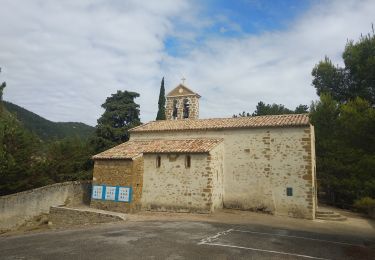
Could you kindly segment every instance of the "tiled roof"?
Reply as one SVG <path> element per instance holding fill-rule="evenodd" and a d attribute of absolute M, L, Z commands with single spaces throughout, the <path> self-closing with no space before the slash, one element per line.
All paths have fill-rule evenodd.
<path fill-rule="evenodd" d="M 93 156 L 93 159 L 132 159 L 144 153 L 206 153 L 213 149 L 213 148 L 223 140 L 219 138 L 215 139 L 198 138 L 200 139 L 189 139 L 167 140 L 158 139 L 148 140 L 139 140 L 129 141 L 112 148 L 103 152 Z"/>
<path fill-rule="evenodd" d="M 145 146 L 148 145 L 149 141 L 138 141 L 136 142 L 132 141 L 128 141 L 105 151 L 96 155 L 93 156 L 93 159 L 131 159 L 141 154 Z"/>
<path fill-rule="evenodd" d="M 195 119 L 173 120 L 167 120 L 153 121 L 134 128 L 130 129 L 131 132 L 143 132 L 166 131 L 191 130 L 201 130 L 220 129 L 243 128 L 252 128 L 275 127 L 288 127 L 309 126 L 309 119 L 308 114 L 289 114 L 287 115 L 274 115 L 264 116 L 244 117 L 232 118 L 210 119 Z"/>

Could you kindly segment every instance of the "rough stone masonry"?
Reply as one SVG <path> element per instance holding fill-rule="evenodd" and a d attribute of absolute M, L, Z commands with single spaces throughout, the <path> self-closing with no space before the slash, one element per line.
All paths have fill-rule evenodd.
<path fill-rule="evenodd" d="M 308 115 L 302 114 L 249 117 L 213 119 L 198 119 L 199 111 L 198 100 L 200 96 L 181 83 L 167 95 L 166 114 L 167 120 L 153 121 L 131 129 L 130 141 L 94 156 L 95 162 L 93 184 L 105 186 L 125 186 L 132 187 L 132 200 L 128 202 L 110 201 L 103 194 L 103 199 L 93 200 L 90 206 L 124 212 L 147 210 L 185 212 L 211 212 L 219 208 L 235 208 L 243 210 L 263 211 L 272 214 L 283 215 L 300 218 L 314 219 L 317 202 L 316 195 L 315 151 L 314 127 L 310 124 Z"/>

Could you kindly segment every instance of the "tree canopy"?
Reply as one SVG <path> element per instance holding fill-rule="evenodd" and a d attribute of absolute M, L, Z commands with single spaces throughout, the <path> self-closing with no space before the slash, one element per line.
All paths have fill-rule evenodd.
<path fill-rule="evenodd" d="M 341 103 L 346 102 L 357 97 L 367 100 L 371 105 L 375 105 L 375 36 L 373 31 L 372 33 L 361 37 L 358 42 L 348 41 L 343 52 L 342 57 L 344 61 L 344 67 L 335 66 L 327 56 L 315 66 L 312 71 L 313 80 L 312 84 L 316 89 L 317 93 L 319 96 L 323 93 L 329 93 L 333 98 Z"/>
<path fill-rule="evenodd" d="M 126 141 L 129 140 L 129 135 L 128 130 L 141 124 L 139 116 L 140 114 L 139 105 L 134 100 L 141 95 L 137 94 L 139 93 L 126 91 L 117 91 L 117 93 L 113 94 L 105 100 L 107 101 L 101 105 L 105 110 L 102 116 L 98 119 L 96 129 L 96 136 L 93 141 L 96 147 L 96 151 L 102 151 L 108 148 Z"/>
<path fill-rule="evenodd" d="M 163 76 L 161 83 L 160 91 L 159 95 L 158 106 L 158 110 L 156 120 L 164 120 L 166 119 L 165 110 L 165 101 L 166 103 L 165 96 L 164 78 Z"/>
<path fill-rule="evenodd" d="M 13 116 L 5 110 L 3 110 L 0 115 L 0 179 L 1 179 L 0 186 L 0 195 L 4 195 L 9 193 L 26 189 L 33 186 L 32 171 L 33 166 L 36 162 L 34 155 L 36 154 L 37 142 L 35 136 L 25 130 Z"/>
<path fill-rule="evenodd" d="M 312 83 L 321 99 L 312 104 L 310 117 L 312 123 L 315 127 L 316 138 L 317 176 L 320 182 L 320 190 L 324 191 L 327 195 L 328 202 L 345 207 L 352 205 L 356 201 L 360 201 L 366 198 L 375 198 L 375 111 L 374 107 L 375 103 L 374 93 L 375 87 L 375 37 L 373 33 L 360 38 L 358 42 L 350 41 L 346 44 L 343 56 L 345 67 L 341 68 L 332 64 L 328 57 L 318 63 L 312 70 L 313 79 Z"/>
<path fill-rule="evenodd" d="M 340 104 L 336 101 L 328 94 L 322 94 L 319 101 L 313 103 L 311 110 L 311 123 L 315 126 L 316 140 L 317 172 L 318 177 L 322 189 L 328 193 L 328 198 L 330 202 L 338 205 L 345 206 L 351 205 L 356 200 L 365 197 L 375 197 L 375 178 L 374 174 L 375 160 L 375 138 L 373 134 L 375 131 L 375 111 L 368 101 L 358 97 L 349 101 L 344 104 Z"/>
<path fill-rule="evenodd" d="M 284 105 L 280 104 L 274 104 L 276 103 L 270 104 L 265 104 L 264 102 L 260 101 L 257 105 L 255 111 L 251 114 L 247 112 L 243 111 L 243 112 L 233 116 L 234 117 L 246 117 L 253 116 L 272 115 L 289 114 L 293 114 L 308 113 L 309 109 L 307 105 L 302 105 L 297 106 L 295 110 L 291 110 L 285 107 Z"/>
<path fill-rule="evenodd" d="M 37 135 L 33 128 L 28 127 L 28 123 L 37 120 L 40 124 L 48 121 L 29 111 L 14 105 L 10 106 L 3 106 L 3 101 L 0 99 L 0 142 L 0 188 L 0 196 L 58 182 L 73 180 L 92 179 L 93 162 L 91 158 L 93 154 L 122 142 L 127 141 L 129 137 L 128 130 L 140 124 L 139 113 L 139 105 L 134 102 L 135 98 L 139 97 L 139 93 L 124 91 L 119 91 L 107 98 L 102 106 L 105 110 L 103 114 L 98 120 L 98 124 L 95 129 L 97 135 L 88 140 L 86 136 L 79 135 L 62 138 L 56 135 L 56 140 Z M 44 124 L 43 131 L 54 131 L 52 122 Z M 8 111 L 8 107 L 15 108 L 17 115 Z M 1 94 L 6 85 L 2 83 Z M 77 126 L 73 124 L 66 127 Z"/>
<path fill-rule="evenodd" d="M 10 102 L 4 101 L 3 102 L 4 107 L 10 112 L 15 115 L 16 119 L 22 124 L 24 128 L 35 134 L 44 141 L 50 141 L 63 139 L 68 138 L 80 137 L 82 139 L 87 139 L 91 137 L 95 132 L 95 128 L 86 124 L 78 122 L 54 122 L 46 119 L 28 110 Z"/>
<path fill-rule="evenodd" d="M 86 139 L 77 137 L 73 139 L 46 141 L 30 131 L 18 119 L 15 114 L 8 111 L 6 106 L 2 106 L 3 101 L 0 100 L 1 107 L 0 112 L 0 196 L 38 187 L 56 182 L 71 180 L 88 179 L 92 179 L 92 163 L 91 158 L 93 151 Z M 32 113 L 25 110 L 24 112 Z"/>

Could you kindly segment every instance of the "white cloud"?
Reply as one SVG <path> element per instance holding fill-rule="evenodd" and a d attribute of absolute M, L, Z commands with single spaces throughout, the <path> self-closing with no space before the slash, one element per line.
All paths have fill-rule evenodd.
<path fill-rule="evenodd" d="M 359 35 L 369 31 L 375 15 L 375 1 L 319 1 L 306 13 L 300 15 L 285 30 L 265 32 L 259 35 L 245 35 L 242 28 L 229 20 L 223 26 L 224 17 L 220 18 L 222 28 L 240 31 L 237 37 L 227 38 L 220 33 L 206 37 L 197 44 L 197 37 L 204 35 L 204 29 L 214 24 L 218 17 L 199 17 L 202 6 L 188 0 L 142 1 L 131 0 L 93 1 L 24 1 L 2 0 L 0 11 L 0 65 L 3 69 L 0 80 L 7 80 L 8 86 L 4 95 L 6 99 L 25 107 L 49 119 L 57 121 L 80 121 L 93 125 L 102 112 L 100 106 L 110 94 L 119 90 L 131 90 L 140 93 L 141 116 L 144 122 L 155 118 L 161 77 L 166 76 L 167 90 L 179 83 L 179 78 L 184 74 L 190 87 L 202 95 L 201 117 L 226 117 L 243 110 L 252 111 L 258 101 L 282 103 L 292 108 L 301 103 L 308 104 L 316 98 L 314 89 L 310 84 L 312 67 L 327 54 L 338 64 L 346 39 L 358 39 Z M 167 37 L 177 37 L 186 55 L 174 57 L 168 54 L 164 44 Z"/>
<path fill-rule="evenodd" d="M 311 85 L 311 71 L 314 65 L 326 55 L 330 57 L 337 63 L 342 63 L 341 56 L 347 39 L 358 39 L 361 33 L 369 32 L 375 13 L 375 1 L 325 1 L 315 5 L 304 14 L 299 17 L 285 30 L 279 31 L 266 32 L 260 35 L 247 35 L 229 39 L 222 38 L 208 39 L 203 45 L 198 47 L 187 56 L 183 58 L 169 58 L 167 67 L 170 75 L 175 75 L 180 71 L 184 71 L 190 86 L 204 97 L 201 103 L 201 117 L 226 117 L 245 110 L 250 112 L 254 111 L 256 103 L 261 100 L 270 103 L 284 104 L 293 109 L 300 104 L 310 104 L 312 100 L 316 99 L 315 90 Z"/>
<path fill-rule="evenodd" d="M 2 79 L 6 80 L 8 84 L 4 97 L 49 119 L 59 121 L 81 121 L 94 125 L 102 112 L 100 106 L 111 93 L 115 93 L 117 89 L 137 91 L 141 94 L 142 115 L 151 114 L 155 108 L 150 106 L 157 104 L 157 94 L 162 74 L 159 63 L 164 55 L 164 47 L 163 42 L 168 32 L 173 30 L 171 18 L 189 8 L 187 1 L 160 1 L 156 4 L 134 1 L 9 1 L 1 2 L 0 15 L 1 19 L 0 28 L 0 63 L 3 68 Z"/>

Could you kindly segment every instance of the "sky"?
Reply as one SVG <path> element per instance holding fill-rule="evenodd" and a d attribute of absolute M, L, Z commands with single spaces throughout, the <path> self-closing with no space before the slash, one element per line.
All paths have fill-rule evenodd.
<path fill-rule="evenodd" d="M 82 122 L 94 126 L 103 112 L 101 106 L 107 97 L 119 90 L 135 91 L 141 95 L 135 100 L 140 106 L 142 123 L 156 118 L 161 78 L 165 77 L 166 93 L 178 85 L 184 76 L 187 86 L 202 96 L 200 100 L 200 118 L 229 117 L 242 111 L 253 112 L 258 102 L 283 104 L 292 109 L 301 104 L 309 104 L 318 98 L 312 85 L 311 69 L 327 54 L 338 66 L 343 64 L 341 56 L 348 39 L 357 40 L 361 35 L 371 32 L 371 24 L 375 22 L 375 0 L 284 0 L 161 0 L 157 1 L 135 0 L 67 0 L 63 1 L 41 0 L 0 0 L 0 82 L 7 81 L 7 87 L 4 92 L 4 99 L 12 102 L 53 121 L 71 121 Z"/>

